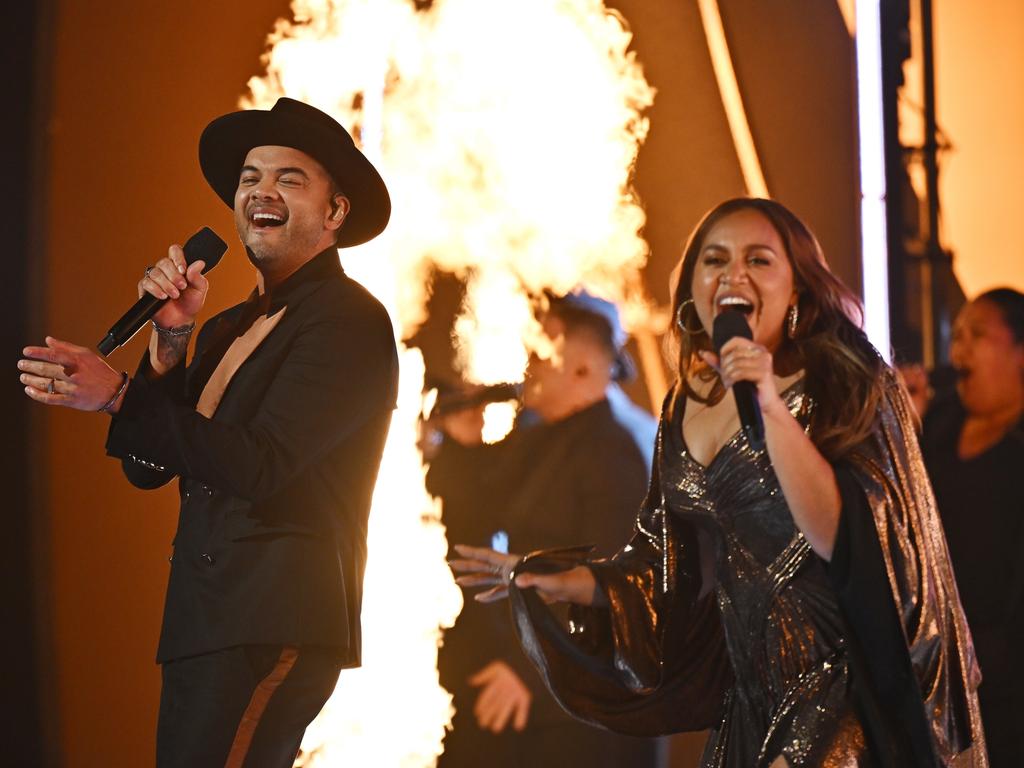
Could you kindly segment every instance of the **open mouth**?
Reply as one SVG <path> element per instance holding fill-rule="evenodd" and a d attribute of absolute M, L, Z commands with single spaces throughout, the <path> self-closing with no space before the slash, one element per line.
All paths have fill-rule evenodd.
<path fill-rule="evenodd" d="M 742 297 L 736 296 L 725 296 L 718 300 L 717 305 L 719 312 L 726 311 L 738 311 L 748 317 L 754 312 L 754 307 L 753 303 Z"/>
<path fill-rule="evenodd" d="M 275 212 L 259 211 L 250 215 L 250 220 L 255 229 L 268 229 L 282 226 L 286 220 L 284 216 Z"/>

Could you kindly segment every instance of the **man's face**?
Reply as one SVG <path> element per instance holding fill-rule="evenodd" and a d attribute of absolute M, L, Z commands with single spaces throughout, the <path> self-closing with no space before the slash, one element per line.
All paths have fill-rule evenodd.
<path fill-rule="evenodd" d="M 558 317 L 546 315 L 541 324 L 548 343 L 542 352 L 546 357 L 539 356 L 536 352 L 531 354 L 526 373 L 522 399 L 525 406 L 542 414 L 550 410 L 553 405 L 556 409 L 566 395 L 575 385 L 572 367 L 575 362 L 575 347 L 566 336 L 564 322 Z"/>
<path fill-rule="evenodd" d="M 302 151 L 284 146 L 259 146 L 249 151 L 241 169 L 234 202 L 235 223 L 240 237 L 260 272 L 287 275 L 314 255 L 332 244 L 348 210 L 348 200 L 342 195 L 332 196 L 333 185 L 327 173 L 319 163 Z"/>

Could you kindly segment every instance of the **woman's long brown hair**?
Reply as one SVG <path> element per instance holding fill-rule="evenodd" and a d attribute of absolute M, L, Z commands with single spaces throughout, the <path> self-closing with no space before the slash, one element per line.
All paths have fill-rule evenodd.
<path fill-rule="evenodd" d="M 859 299 L 829 270 L 818 242 L 807 226 L 794 214 L 776 201 L 757 198 L 735 198 L 721 203 L 706 214 L 691 235 L 684 250 L 679 279 L 673 295 L 673 317 L 678 317 L 679 306 L 692 299 L 692 283 L 697 260 L 709 230 L 725 217 L 740 211 L 751 210 L 761 213 L 779 233 L 793 272 L 800 318 L 793 339 L 784 331 L 782 344 L 774 355 L 776 371 L 787 373 L 805 369 L 805 391 L 816 403 L 811 424 L 811 437 L 824 456 L 835 461 L 870 436 L 883 392 L 881 375 L 886 366 L 860 327 L 863 313 Z M 709 333 L 702 326 L 691 301 L 682 312 L 682 321 L 694 332 L 686 333 L 673 323 L 673 336 L 679 348 L 678 369 L 683 394 L 699 402 L 717 403 L 726 393 L 717 374 L 696 355 L 699 350 L 713 350 Z M 694 390 L 690 383 L 693 376 L 714 383 L 705 397 Z"/>

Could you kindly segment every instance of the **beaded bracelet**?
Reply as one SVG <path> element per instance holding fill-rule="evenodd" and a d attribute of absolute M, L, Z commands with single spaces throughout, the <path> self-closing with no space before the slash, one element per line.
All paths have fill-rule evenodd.
<path fill-rule="evenodd" d="M 129 382 L 129 375 L 126 371 L 122 371 L 122 381 L 120 386 L 117 391 L 109 401 L 98 409 L 99 412 L 110 413 L 110 410 L 125 391 Z"/>

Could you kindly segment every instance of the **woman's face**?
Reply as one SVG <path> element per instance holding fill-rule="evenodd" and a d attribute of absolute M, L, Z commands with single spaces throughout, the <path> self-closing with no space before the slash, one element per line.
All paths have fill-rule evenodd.
<path fill-rule="evenodd" d="M 992 302 L 982 299 L 967 303 L 959 313 L 954 324 L 951 351 L 951 362 L 957 373 L 957 391 L 966 410 L 974 415 L 982 415 L 1015 406 L 1019 407 L 1024 399 L 1024 344 L 1017 343 L 998 306 Z"/>
<path fill-rule="evenodd" d="M 747 209 L 728 214 L 713 225 L 702 242 L 694 269 L 691 288 L 694 307 L 703 326 L 710 333 L 716 316 L 723 311 L 738 310 L 744 314 L 752 330 L 754 340 L 774 352 L 782 344 L 784 323 L 788 307 L 795 301 L 794 278 L 788 255 L 781 238 L 769 219 L 758 211 Z"/>

